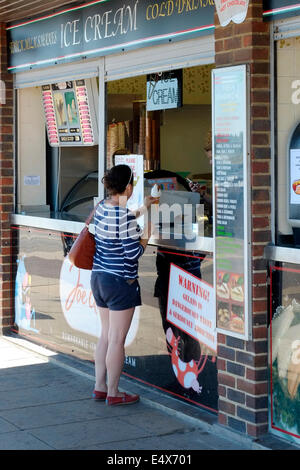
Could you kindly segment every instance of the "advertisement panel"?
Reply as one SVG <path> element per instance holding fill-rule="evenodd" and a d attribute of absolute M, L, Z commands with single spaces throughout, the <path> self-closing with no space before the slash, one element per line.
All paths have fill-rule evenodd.
<path fill-rule="evenodd" d="M 270 266 L 270 309 L 269 342 L 270 386 L 270 428 L 273 433 L 286 438 L 299 444 L 300 440 L 300 270 L 290 263 L 278 263 Z"/>
<path fill-rule="evenodd" d="M 204 338 L 196 338 L 167 319 L 167 306 L 170 266 L 175 263 L 181 271 L 189 274 L 207 289 L 211 286 L 213 277 L 211 256 L 201 256 L 197 253 L 170 252 L 153 246 L 148 246 L 139 263 L 139 282 L 141 287 L 142 305 L 135 310 L 133 320 L 125 342 L 125 358 L 123 368 L 124 375 L 201 408 L 216 414 L 218 407 L 218 394 L 216 354 L 204 344 Z M 91 271 L 76 269 L 65 256 L 76 235 L 20 226 L 13 226 L 12 231 L 14 264 L 16 271 L 12 277 L 15 295 L 15 324 L 13 330 L 26 337 L 57 351 L 74 356 L 87 361 L 93 361 L 95 348 L 101 332 L 101 321 L 90 287 Z"/>
<path fill-rule="evenodd" d="M 212 86 L 213 100 L 213 168 L 214 206 L 215 274 L 217 326 L 218 330 L 239 338 L 249 339 L 250 335 L 249 320 L 249 295 L 250 291 L 249 266 L 250 260 L 249 209 L 249 186 L 248 115 L 248 94 L 247 71 L 246 65 L 216 69 L 212 71 L 213 82 Z"/>

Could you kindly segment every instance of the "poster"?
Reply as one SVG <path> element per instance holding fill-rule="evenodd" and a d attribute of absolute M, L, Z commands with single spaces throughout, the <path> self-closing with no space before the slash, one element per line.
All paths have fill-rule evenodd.
<path fill-rule="evenodd" d="M 300 203 L 300 149 L 291 149 L 290 152 L 290 185 L 289 183 L 290 189 L 290 204 L 295 204 L 299 205 Z"/>
<path fill-rule="evenodd" d="M 216 291 L 216 310 L 218 331 L 245 339 L 249 339 L 248 311 L 248 294 L 249 246 L 248 207 L 249 193 L 247 147 L 248 126 L 247 113 L 247 67 L 243 65 L 213 70 L 213 177 L 215 190 L 214 205 L 214 227 L 215 247 L 214 272 Z"/>
<path fill-rule="evenodd" d="M 300 289 L 300 272 L 294 263 L 283 263 L 278 266 L 270 265 L 270 287 L 272 300 L 270 307 L 269 343 L 270 385 L 269 407 L 271 432 L 299 444 L 300 440 Z"/>
<path fill-rule="evenodd" d="M 93 145 L 97 144 L 95 131 L 97 122 L 92 107 L 94 101 L 89 99 L 88 85 L 86 80 L 75 80 L 42 86 L 42 97 L 49 144 L 54 147 L 61 146 L 76 146 Z"/>
<path fill-rule="evenodd" d="M 143 205 L 144 199 L 144 172 L 143 155 L 115 155 L 115 165 L 123 164 L 128 165 L 132 169 L 134 177 L 133 188 L 133 193 L 128 201 L 127 206 L 129 210 L 135 211 Z M 139 225 L 143 228 L 144 224 L 144 216 L 141 216 L 138 220 Z"/>
<path fill-rule="evenodd" d="M 167 320 L 174 325 L 206 346 L 207 348 L 216 353 L 217 349 L 217 341 L 215 329 L 214 302 L 214 291 L 213 286 L 173 264 L 171 264 L 169 282 L 169 286 L 167 310 Z"/>

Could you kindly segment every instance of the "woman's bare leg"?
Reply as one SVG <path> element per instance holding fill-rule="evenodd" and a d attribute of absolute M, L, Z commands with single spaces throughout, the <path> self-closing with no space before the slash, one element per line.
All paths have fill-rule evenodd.
<path fill-rule="evenodd" d="M 122 396 L 122 393 L 118 391 L 119 382 L 124 363 L 124 357 L 125 355 L 124 346 L 127 334 L 130 327 L 134 311 L 134 307 L 123 311 L 109 311 L 109 321 L 108 344 L 106 359 L 107 377 L 107 392 L 108 396 Z"/>
<path fill-rule="evenodd" d="M 100 391 L 107 392 L 106 375 L 106 359 L 108 344 L 109 318 L 109 309 L 99 307 L 100 316 L 101 320 L 101 334 L 96 346 L 94 358 L 95 360 L 95 390 Z"/>

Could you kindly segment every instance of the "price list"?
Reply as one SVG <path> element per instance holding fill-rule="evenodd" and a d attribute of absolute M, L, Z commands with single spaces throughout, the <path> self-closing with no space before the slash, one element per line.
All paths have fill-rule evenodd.
<path fill-rule="evenodd" d="M 248 264 L 247 253 L 247 230 L 245 213 L 247 197 L 246 148 L 247 129 L 246 108 L 246 68 L 242 66 L 213 70 L 214 107 L 213 111 L 214 177 L 215 198 L 214 207 L 214 229 L 215 249 L 214 266 L 216 293 L 216 305 L 217 325 L 218 329 L 234 336 L 246 338 L 248 331 L 247 310 L 247 268 Z"/>

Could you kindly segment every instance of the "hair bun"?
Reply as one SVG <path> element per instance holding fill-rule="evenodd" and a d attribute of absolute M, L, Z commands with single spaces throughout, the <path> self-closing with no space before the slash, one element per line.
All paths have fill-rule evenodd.
<path fill-rule="evenodd" d="M 120 164 L 122 165 L 117 165 L 111 168 L 102 179 L 102 181 L 105 187 L 111 195 L 122 194 L 125 190 L 128 184 L 133 184 L 133 174 L 131 169 L 128 165 Z"/>

